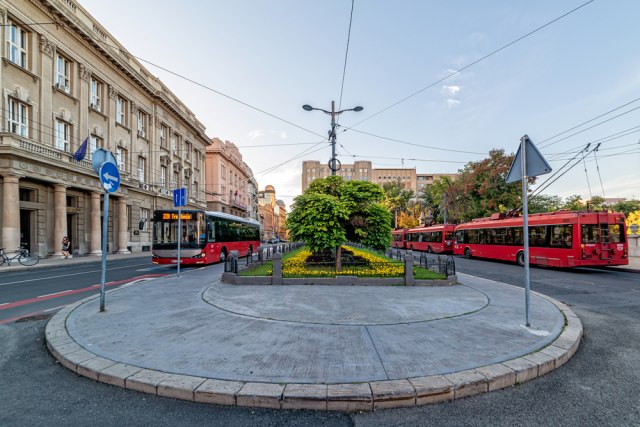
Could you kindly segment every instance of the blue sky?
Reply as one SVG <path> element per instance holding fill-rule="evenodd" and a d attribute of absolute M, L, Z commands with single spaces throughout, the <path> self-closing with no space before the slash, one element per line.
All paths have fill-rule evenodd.
<path fill-rule="evenodd" d="M 576 166 L 547 189 L 545 194 L 590 196 L 588 178 L 592 196 L 621 197 L 640 198 L 640 127 L 640 107 L 640 100 L 618 108 L 640 97 L 640 56 L 638 52 L 640 2 L 632 0 L 596 0 L 552 24 L 443 81 L 436 82 L 577 7 L 587 0 L 567 1 L 483 1 L 463 0 L 454 2 L 355 0 L 341 109 L 362 105 L 365 111 L 341 114 L 337 149 L 342 163 L 370 159 L 376 167 L 415 167 L 419 173 L 453 173 L 470 160 L 481 160 L 494 147 L 515 153 L 521 136 L 527 133 L 556 171 L 570 157 L 563 152 L 584 148 L 586 144 L 631 129 L 628 135 L 602 143 L 596 159 L 590 154 L 585 165 Z M 302 159 L 328 161 L 331 153 L 330 143 L 320 144 L 330 127 L 330 117 L 318 111 L 306 112 L 300 107 L 305 104 L 330 110 L 332 99 L 339 105 L 351 6 L 350 0 L 296 1 L 226 1 L 110 0 L 83 0 L 79 3 L 133 54 L 298 126 L 291 125 L 142 62 L 150 72 L 159 77 L 207 126 L 207 135 L 236 143 L 262 188 L 271 183 L 288 206 L 300 191 Z M 554 138 L 549 138 L 615 109 L 600 118 Z M 399 143 L 388 139 L 435 147 L 442 150 Z M 306 150 L 310 151 L 297 159 L 287 162 Z"/>

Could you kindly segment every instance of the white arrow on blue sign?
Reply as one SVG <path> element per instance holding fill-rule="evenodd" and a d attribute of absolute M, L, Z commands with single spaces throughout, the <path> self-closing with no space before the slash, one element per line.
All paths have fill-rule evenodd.
<path fill-rule="evenodd" d="M 111 193 L 115 192 L 119 188 L 120 182 L 120 175 L 116 165 L 110 162 L 106 162 L 101 166 L 99 175 L 102 187 L 108 192 Z"/>
<path fill-rule="evenodd" d="M 186 206 L 187 196 L 186 188 L 178 188 L 180 189 L 175 189 L 173 194 L 174 206 L 177 207 Z"/>

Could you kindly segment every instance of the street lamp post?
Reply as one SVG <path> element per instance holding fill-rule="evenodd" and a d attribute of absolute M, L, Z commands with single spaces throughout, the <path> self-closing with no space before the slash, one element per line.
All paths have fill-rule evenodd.
<path fill-rule="evenodd" d="M 358 112 L 363 110 L 363 107 L 359 106 L 350 109 L 346 109 L 338 111 L 335 111 L 335 101 L 332 101 L 331 106 L 331 111 L 323 110 L 325 109 L 315 108 L 307 104 L 302 107 L 305 111 L 309 111 L 318 110 L 323 112 L 331 116 L 331 129 L 329 132 L 329 138 L 332 145 L 332 156 L 329 162 L 329 167 L 332 171 L 332 175 L 336 175 L 336 171 L 339 169 L 336 165 L 336 161 L 337 161 L 335 152 L 336 136 L 336 130 L 335 132 L 336 124 L 335 117 L 347 111 L 354 111 Z"/>

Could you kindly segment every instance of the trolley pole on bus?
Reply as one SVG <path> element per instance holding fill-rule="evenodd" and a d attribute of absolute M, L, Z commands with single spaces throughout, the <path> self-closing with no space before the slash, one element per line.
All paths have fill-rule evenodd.
<path fill-rule="evenodd" d="M 551 172 L 552 169 L 540 153 L 528 136 L 524 135 L 520 141 L 520 145 L 505 179 L 505 183 L 512 183 L 521 180 L 522 190 L 523 230 L 523 255 L 525 290 L 525 309 L 526 327 L 530 327 L 530 280 L 529 257 L 528 207 L 528 178 L 533 177 Z M 520 256 L 519 252 L 516 257 Z"/>

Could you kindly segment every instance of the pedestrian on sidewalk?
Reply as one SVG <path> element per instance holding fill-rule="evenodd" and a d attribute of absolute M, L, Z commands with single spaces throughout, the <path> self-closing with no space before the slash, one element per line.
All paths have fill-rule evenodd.
<path fill-rule="evenodd" d="M 71 242 L 67 236 L 64 236 L 62 240 L 62 247 L 61 251 L 65 258 L 65 259 L 70 257 L 71 246 Z"/>

